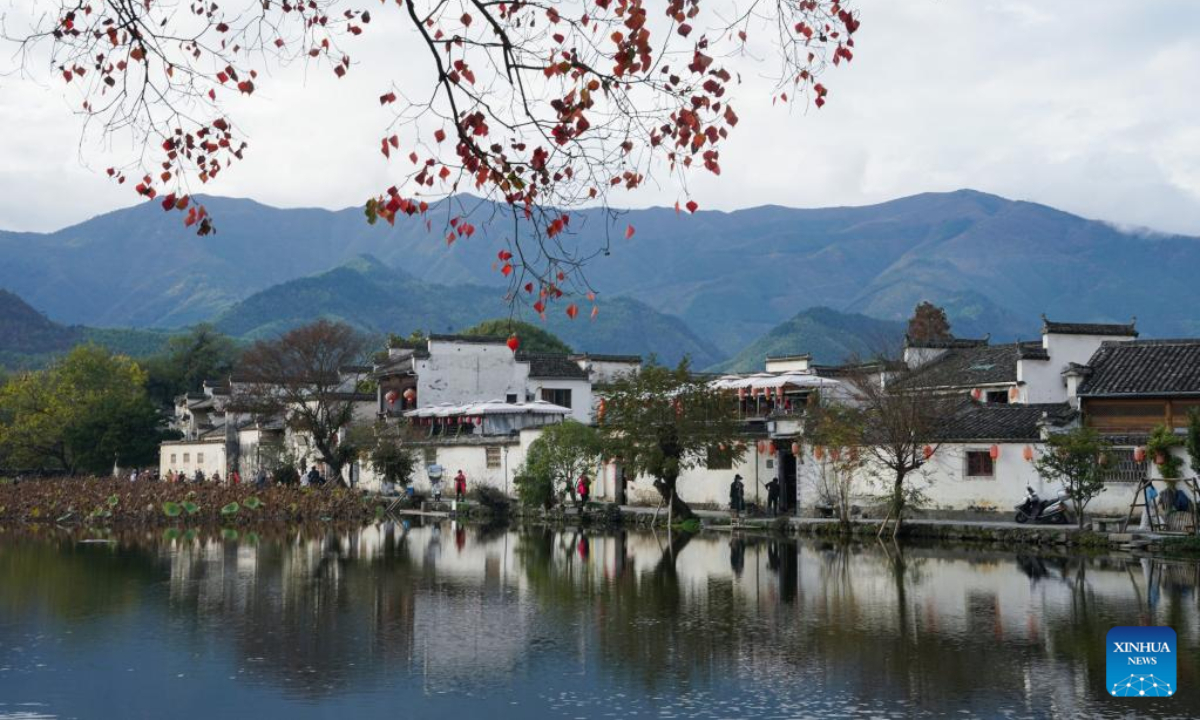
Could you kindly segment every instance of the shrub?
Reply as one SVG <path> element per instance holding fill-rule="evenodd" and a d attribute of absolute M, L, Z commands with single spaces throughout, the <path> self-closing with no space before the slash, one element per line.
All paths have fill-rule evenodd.
<path fill-rule="evenodd" d="M 500 490 L 489 485 L 476 485 L 474 489 L 470 493 L 470 497 L 482 507 L 497 515 L 507 514 L 511 500 Z"/>

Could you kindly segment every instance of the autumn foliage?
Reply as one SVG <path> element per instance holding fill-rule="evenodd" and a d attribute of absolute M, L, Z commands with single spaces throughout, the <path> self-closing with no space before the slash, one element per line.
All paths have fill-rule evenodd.
<path fill-rule="evenodd" d="M 498 2 L 474 0 L 385 0 L 375 13 L 396 13 L 406 35 L 394 41 L 427 49 L 427 64 L 398 71 L 366 68 L 379 76 L 380 136 L 367 139 L 394 168 L 395 182 L 364 203 L 369 222 L 415 218 L 434 233 L 433 204 L 449 200 L 436 221 L 447 245 L 472 238 L 482 230 L 466 218 L 479 195 L 494 202 L 503 216 L 487 224 L 508 250 L 496 267 L 510 283 L 510 300 L 544 305 L 589 287 L 582 267 L 609 247 L 583 247 L 569 239 L 573 210 L 586 205 L 605 205 L 612 189 L 637 190 L 656 172 L 658 182 L 679 188 L 678 212 L 697 212 L 698 204 L 687 196 L 687 176 L 693 169 L 720 175 L 723 144 L 739 123 L 734 94 L 744 71 L 771 79 L 770 104 L 805 102 L 821 108 L 830 94 L 821 77 L 827 67 L 852 60 L 859 17 L 846 0 L 555 0 Z M 360 68 L 352 59 L 356 38 L 381 25 L 370 9 L 340 0 L 264 0 L 178 4 L 149 0 L 111 2 L 56 2 L 22 40 L 22 51 L 46 44 L 54 71 L 76 93 L 83 113 L 112 130 L 130 131 L 141 141 L 135 159 L 107 173 L 206 234 L 216 227 L 205 209 L 190 200 L 196 186 L 213 180 L 246 155 L 249 145 L 224 106 L 234 96 L 255 96 L 271 82 L 268 70 L 299 60 L 341 77 Z M 580 309 L 573 303 L 563 310 L 574 318 Z"/>

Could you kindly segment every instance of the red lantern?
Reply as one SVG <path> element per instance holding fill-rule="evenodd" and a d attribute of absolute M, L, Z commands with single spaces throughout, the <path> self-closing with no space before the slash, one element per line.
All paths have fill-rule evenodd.
<path fill-rule="evenodd" d="M 977 401 L 981 400 L 983 394 L 981 389 L 977 388 L 973 388 L 971 392 L 971 397 Z"/>
<path fill-rule="evenodd" d="M 409 388 L 404 391 L 403 396 L 405 400 L 411 403 L 415 400 L 416 396 L 416 392 L 413 388 Z"/>
<path fill-rule="evenodd" d="M 835 447 L 830 449 L 830 456 L 832 460 L 836 462 L 840 460 L 841 453 L 840 448 Z"/>
<path fill-rule="evenodd" d="M 385 395 L 385 399 L 389 405 L 394 405 L 399 398 L 400 397 L 399 393 L 394 390 L 390 390 Z"/>
<path fill-rule="evenodd" d="M 476 426 L 481 426 L 483 422 L 484 418 L 481 416 L 476 416 L 474 420 Z"/>
<path fill-rule="evenodd" d="M 768 450 L 769 454 L 773 455 L 777 454 L 777 448 L 774 442 L 770 442 L 768 445 Z"/>
<path fill-rule="evenodd" d="M 1146 449 L 1140 446 L 1135 448 L 1134 452 L 1134 456 L 1135 462 L 1140 464 L 1144 462 L 1146 458 Z"/>
<path fill-rule="evenodd" d="M 737 391 L 739 400 L 744 400 L 746 396 L 746 390 L 744 387 L 740 387 Z"/>
<path fill-rule="evenodd" d="M 765 452 L 765 441 L 757 441 L 756 446 L 757 452 L 761 454 Z"/>
<path fill-rule="evenodd" d="M 824 459 L 824 450 L 823 446 L 818 445 L 814 447 L 813 452 L 815 459 L 819 461 Z"/>
<path fill-rule="evenodd" d="M 1000 454 L 1000 449 L 998 445 L 992 445 L 989 450 L 989 455 L 993 461 L 997 460 Z"/>
<path fill-rule="evenodd" d="M 935 452 L 934 448 L 930 445 L 925 445 L 922 449 L 922 453 L 926 462 L 933 456 Z"/>
<path fill-rule="evenodd" d="M 509 349 L 514 353 L 516 353 L 520 345 L 520 340 L 516 334 L 513 334 L 507 339 L 506 344 Z"/>
<path fill-rule="evenodd" d="M 1009 395 L 1010 401 L 1016 401 L 1019 396 L 1019 389 L 1015 386 L 1009 389 Z"/>
<path fill-rule="evenodd" d="M 791 450 L 792 454 L 798 456 L 800 453 L 800 444 L 797 442 L 793 442 L 791 445 Z"/>
<path fill-rule="evenodd" d="M 1034 452 L 1032 447 L 1027 445 L 1023 450 L 1023 457 L 1027 462 L 1032 462 L 1034 458 Z"/>

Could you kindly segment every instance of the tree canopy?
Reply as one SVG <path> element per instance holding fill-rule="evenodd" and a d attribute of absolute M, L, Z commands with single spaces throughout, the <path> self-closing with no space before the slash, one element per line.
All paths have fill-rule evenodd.
<path fill-rule="evenodd" d="M 522 503 L 528 506 L 552 507 L 564 494 L 576 499 L 575 483 L 582 474 L 594 470 L 602 455 L 603 449 L 600 434 L 592 427 L 570 419 L 561 423 L 547 427 L 539 437 L 531 443 L 524 462 L 514 478 L 517 492 Z"/>
<path fill-rule="evenodd" d="M 225 380 L 233 368 L 238 355 L 238 346 L 233 340 L 217 331 L 212 325 L 206 323 L 196 326 L 184 334 L 171 337 L 162 352 L 147 359 L 144 364 L 148 374 L 148 390 L 152 398 L 162 404 L 170 404 L 177 395 L 198 390 L 206 379 Z"/>
<path fill-rule="evenodd" d="M 695 515 L 677 493 L 677 480 L 683 471 L 706 464 L 713 454 L 735 462 L 744 455 L 746 447 L 735 413 L 735 399 L 725 392 L 713 389 L 706 378 L 694 375 L 686 360 L 673 369 L 653 364 L 646 366 L 639 373 L 622 376 L 605 391 L 603 412 L 598 414 L 608 456 L 620 462 L 629 476 L 648 475 L 664 500 L 670 503 L 676 519 L 684 520 Z"/>
<path fill-rule="evenodd" d="M 82 471 L 99 474 L 110 471 L 115 463 L 126 467 L 156 465 L 159 442 L 166 437 L 161 418 L 146 392 L 146 373 L 128 357 L 113 354 L 96 346 L 79 346 L 44 370 L 24 373 L 13 378 L 0 389 L 0 442 L 10 463 L 23 468 L 60 471 L 72 474 Z"/>
<path fill-rule="evenodd" d="M 921 341 L 940 340 L 948 339 L 953 337 L 950 324 L 944 309 L 928 301 L 923 301 L 915 307 L 912 317 L 908 320 L 907 333 L 908 338 Z"/>
<path fill-rule="evenodd" d="M 756 91 L 763 105 L 826 104 L 828 68 L 852 60 L 860 19 L 850 0 L 558 0 L 495 2 L 476 0 L 404 0 L 371 9 L 341 0 L 290 2 L 235 0 L 181 6 L 156 1 L 84 3 L 41 0 L 26 27 L 8 29 L 26 71 L 45 62 L 87 121 L 130 142 L 129 162 L 107 169 L 110 177 L 183 216 L 202 235 L 214 230 L 213 220 L 191 194 L 196 185 L 217 179 L 251 151 L 241 125 L 229 110 L 276 91 L 276 70 L 297 62 L 338 77 L 365 70 L 376 80 L 380 133 L 351 140 L 378 147 L 381 161 L 391 163 L 393 183 L 364 202 L 369 222 L 416 216 L 432 230 L 435 216 L 427 211 L 440 199 L 453 198 L 435 217 L 447 243 L 470 238 L 483 229 L 505 241 L 495 268 L 509 280 L 512 299 L 545 304 L 588 289 L 583 264 L 609 249 L 611 237 L 598 248 L 569 242 L 572 209 L 607 203 L 611 191 L 634 191 L 651 181 L 679 188 L 679 211 L 699 209 L 686 190 L 693 170 L 720 175 L 725 141 L 740 122 L 734 96 L 744 76 L 765 79 L 769 88 Z M 425 62 L 366 68 L 351 58 L 377 33 L 387 33 L 389 46 L 417 48 Z M 468 215 L 480 196 L 495 202 L 501 217 L 479 229 Z M 609 236 L 632 237 L 636 229 L 610 227 Z M 313 142 L 342 142 L 332 133 Z"/>
<path fill-rule="evenodd" d="M 572 348 L 552 333 L 530 323 L 501 318 L 483 321 L 461 332 L 462 335 L 506 337 L 517 335 L 520 339 L 520 350 L 524 352 L 561 354 L 572 352 Z"/>
<path fill-rule="evenodd" d="M 1106 466 L 1113 462 L 1112 447 L 1094 428 L 1080 427 L 1064 432 L 1052 433 L 1047 437 L 1044 450 L 1034 463 L 1040 476 L 1050 481 L 1062 482 L 1074 507 L 1076 519 L 1081 530 L 1084 525 L 1084 512 L 1090 501 L 1105 491 Z"/>

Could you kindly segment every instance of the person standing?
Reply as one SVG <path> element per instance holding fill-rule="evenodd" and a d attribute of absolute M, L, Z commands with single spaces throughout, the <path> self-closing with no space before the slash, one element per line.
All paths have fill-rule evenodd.
<path fill-rule="evenodd" d="M 578 479 L 576 489 L 579 500 L 579 512 L 582 513 L 590 497 L 590 488 L 591 482 L 589 477 L 585 471 Z"/>
<path fill-rule="evenodd" d="M 459 469 L 454 479 L 455 501 L 466 500 L 467 479 L 463 471 Z"/>
<path fill-rule="evenodd" d="M 736 519 L 744 509 L 744 483 L 741 474 L 736 474 L 730 486 L 730 505 L 731 515 Z"/>
<path fill-rule="evenodd" d="M 766 485 L 767 493 L 767 505 L 771 515 L 773 516 L 777 515 L 779 509 L 780 495 L 780 484 L 777 477 L 773 477 Z"/>
<path fill-rule="evenodd" d="M 230 483 L 233 485 L 241 485 L 241 479 L 240 474 L 236 468 L 230 473 Z"/>

